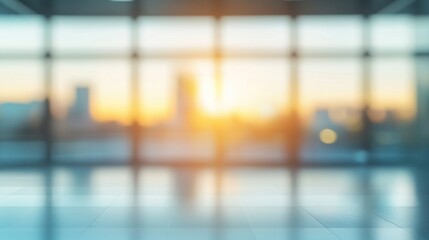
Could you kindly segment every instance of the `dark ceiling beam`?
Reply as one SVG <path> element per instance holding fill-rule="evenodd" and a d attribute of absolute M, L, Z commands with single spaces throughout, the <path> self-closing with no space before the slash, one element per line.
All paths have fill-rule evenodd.
<path fill-rule="evenodd" d="M 2 5 L 13 12 L 19 14 L 35 14 L 36 12 L 32 9 L 20 1 L 18 0 L 0 0 L 0 4 Z"/>
<path fill-rule="evenodd" d="M 410 6 L 416 2 L 416 0 L 392 0 L 377 12 L 375 13 L 380 14 L 392 14 L 401 12 L 401 10 L 405 9 Z"/>

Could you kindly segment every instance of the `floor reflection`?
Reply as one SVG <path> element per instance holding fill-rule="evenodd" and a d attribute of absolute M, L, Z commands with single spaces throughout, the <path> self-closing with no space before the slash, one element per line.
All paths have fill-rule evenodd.
<path fill-rule="evenodd" d="M 2 239 L 36 239 L 51 240 L 74 239 L 123 239 L 127 240 L 152 239 L 227 239 L 291 239 L 295 240 L 318 239 L 352 239 L 367 240 L 390 239 L 429 239 L 428 222 L 429 191 L 427 170 L 401 167 L 345 168 L 305 168 L 296 170 L 286 169 L 229 168 L 223 169 L 197 168 L 148 168 L 134 169 L 125 167 L 59 168 L 7 170 L 0 171 L 0 235 Z"/>

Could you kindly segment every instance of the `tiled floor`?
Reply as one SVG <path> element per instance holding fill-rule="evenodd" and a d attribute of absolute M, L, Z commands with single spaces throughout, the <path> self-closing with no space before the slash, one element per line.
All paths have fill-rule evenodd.
<path fill-rule="evenodd" d="M 280 239 L 305 240 L 309 239 L 322 240 L 376 240 L 380 239 L 397 240 L 429 239 L 429 170 L 400 167 L 346 168 L 304 168 L 299 170 L 281 169 L 232 168 L 221 171 L 209 169 L 193 169 L 145 168 L 137 171 L 126 167 L 64 168 L 48 169 L 9 169 L 0 171 L 0 239 L 21 240 L 136 240 L 140 239 L 163 240 L 218 240 L 275 240 Z"/>

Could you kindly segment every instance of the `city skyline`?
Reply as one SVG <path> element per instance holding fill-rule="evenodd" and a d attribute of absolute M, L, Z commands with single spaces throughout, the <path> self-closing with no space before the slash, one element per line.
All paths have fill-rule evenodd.
<path fill-rule="evenodd" d="M 225 62 L 223 88 L 221 94 L 220 113 L 214 88 L 213 69 L 209 60 L 191 62 L 184 70 L 195 76 L 197 84 L 197 99 L 199 111 L 208 117 L 220 114 L 225 115 L 238 115 L 251 121 L 260 121 L 266 118 L 270 118 L 286 113 L 288 108 L 288 91 L 287 70 L 281 68 L 282 61 L 266 62 L 267 66 L 260 67 L 260 73 L 254 72 L 251 76 L 244 71 L 255 64 L 260 65 L 260 62 Z M 81 69 L 81 74 L 72 71 L 82 65 L 67 64 L 58 68 L 58 81 L 54 81 L 53 111 L 58 118 L 64 117 L 65 111 L 72 101 L 72 89 L 77 85 L 85 85 L 92 86 L 93 96 L 91 103 L 92 113 L 97 121 L 117 121 L 123 124 L 130 124 L 130 94 L 131 90 L 130 81 L 126 72 L 126 64 L 104 63 L 103 62 Z M 304 66 L 300 105 L 300 111 L 307 119 L 315 109 L 324 108 L 361 108 L 361 97 L 359 92 L 354 90 L 359 89 L 359 75 L 354 79 L 346 81 L 342 76 L 348 73 L 356 73 L 357 69 L 351 61 L 343 70 L 343 74 L 326 68 L 315 68 L 310 64 Z M 140 122 L 148 125 L 163 121 L 173 113 L 175 80 L 180 69 L 168 62 L 160 62 L 147 63 L 142 79 L 140 83 L 141 92 L 140 99 Z M 378 62 L 379 68 L 374 74 L 381 82 L 375 82 L 371 107 L 379 111 L 393 110 L 399 112 L 403 120 L 412 120 L 415 114 L 415 108 L 414 89 L 413 85 L 404 81 L 411 73 L 407 64 L 400 59 L 388 62 Z M 7 72 L 16 71 L 18 67 L 11 67 L 0 74 L 1 79 L 10 79 L 0 81 L 0 102 L 29 102 L 43 99 L 44 91 L 42 82 L 34 81 L 41 78 L 41 74 L 33 64 L 28 63 L 28 72 L 20 73 L 12 77 Z M 397 66 L 396 76 L 390 78 L 388 73 L 382 69 Z M 268 80 L 264 79 L 264 70 L 270 69 L 274 76 Z M 329 93 L 329 88 L 335 89 L 342 97 Z M 102 72 L 105 68 L 113 69 L 112 72 Z M 163 68 L 167 74 L 159 75 Z M 35 73 L 26 79 L 27 73 Z M 384 91 L 386 83 L 389 91 Z M 113 84 L 102 84 L 106 81 Z M 356 69 L 351 71 L 346 68 Z"/>
<path fill-rule="evenodd" d="M 394 109 L 401 113 L 403 119 L 413 119 L 416 113 L 414 59 L 409 54 L 416 48 L 413 17 L 408 15 L 388 16 L 371 16 L 369 25 L 365 26 L 362 16 L 300 16 L 297 20 L 297 50 L 290 43 L 292 20 L 286 16 L 223 16 L 220 22 L 222 59 L 220 63 L 220 79 L 215 79 L 215 60 L 212 56 L 215 46 L 214 38 L 215 21 L 211 16 L 189 17 L 140 17 L 136 29 L 132 28 L 128 17 L 53 17 L 52 22 L 52 79 L 52 108 L 57 116 L 64 116 L 64 110 L 71 102 L 73 85 L 92 85 L 94 97 L 91 104 L 95 118 L 100 121 L 116 121 L 126 124 L 131 124 L 130 102 L 132 89 L 131 62 L 127 56 L 131 49 L 131 34 L 133 29 L 142 39 L 136 43 L 141 57 L 138 69 L 140 74 L 139 87 L 140 122 L 148 125 L 165 120 L 173 111 L 172 97 L 177 73 L 183 68 L 195 74 L 198 81 L 198 101 L 201 111 L 210 116 L 237 114 L 252 121 L 258 121 L 275 116 L 289 108 L 291 58 L 275 57 L 280 53 L 286 56 L 294 49 L 301 53 L 298 64 L 300 91 L 299 107 L 301 113 L 308 117 L 317 109 L 338 104 L 359 108 L 363 100 L 361 90 L 363 65 L 359 54 L 366 48 L 362 36 L 366 26 L 371 31 L 368 47 L 374 54 L 370 61 L 371 69 L 371 107 L 381 110 Z M 43 42 L 43 22 L 40 17 L 32 16 L 18 17 L 2 16 L 0 24 L 9 32 L 0 39 L 0 50 L 12 55 L 27 53 L 35 58 L 0 60 L 0 102 L 24 102 L 43 98 L 45 94 L 44 61 L 38 57 L 44 49 Z M 114 59 L 101 59 L 93 57 L 105 54 L 119 56 Z M 220 101 L 215 91 L 218 80 L 222 85 Z M 175 54 L 195 56 L 191 60 L 177 59 Z M 337 53 L 345 53 L 344 58 L 330 58 Z M 312 58 L 312 54 L 327 55 L 323 59 Z M 397 57 L 383 56 L 387 53 L 399 53 Z M 259 58 L 258 53 L 263 53 L 270 57 Z M 244 54 L 245 58 L 237 57 L 233 54 Z"/>

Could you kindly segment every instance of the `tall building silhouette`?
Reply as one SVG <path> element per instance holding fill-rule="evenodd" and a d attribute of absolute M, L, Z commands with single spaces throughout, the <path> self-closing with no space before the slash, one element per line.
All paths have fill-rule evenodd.
<path fill-rule="evenodd" d="M 74 100 L 71 106 L 70 107 L 68 115 L 68 119 L 71 123 L 72 125 L 78 127 L 86 127 L 92 124 L 93 123 L 90 111 L 90 90 L 88 87 L 78 86 L 75 90 L 75 95 Z"/>
<path fill-rule="evenodd" d="M 196 113 L 196 106 L 197 102 L 196 97 L 197 92 L 196 87 L 195 79 L 193 75 L 185 72 L 181 72 L 178 76 L 176 98 L 176 103 L 174 111 L 174 115 L 172 120 L 169 125 L 177 130 L 188 131 L 192 130 Z"/>

